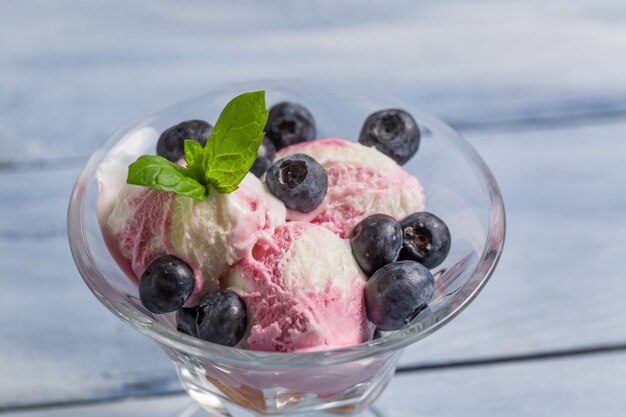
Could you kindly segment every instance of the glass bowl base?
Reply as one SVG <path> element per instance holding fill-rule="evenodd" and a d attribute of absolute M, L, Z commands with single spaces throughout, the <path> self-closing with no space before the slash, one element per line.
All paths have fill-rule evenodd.
<path fill-rule="evenodd" d="M 210 410 L 206 409 L 193 401 L 189 406 L 184 409 L 181 413 L 176 415 L 175 417 L 256 417 L 256 415 L 240 409 L 226 409 L 220 406 L 217 408 Z M 345 417 L 349 416 L 360 417 L 385 417 L 386 415 L 379 411 L 376 407 L 371 406 L 357 414 L 352 414 L 349 412 L 346 414 L 341 413 L 341 410 L 329 411 L 314 413 L 298 414 L 295 416 L 304 417 L 329 417 L 334 416 Z"/>

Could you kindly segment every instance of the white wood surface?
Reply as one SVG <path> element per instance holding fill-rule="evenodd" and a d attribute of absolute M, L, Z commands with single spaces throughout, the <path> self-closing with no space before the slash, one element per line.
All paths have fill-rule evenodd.
<path fill-rule="evenodd" d="M 621 417 L 626 409 L 626 398 L 623 394 L 623 382 L 626 377 L 626 354 L 616 354 L 599 357 L 557 360 L 422 373 L 396 376 L 374 405 L 383 417 L 483 417 L 487 416 L 530 417 L 560 416 L 575 417 Z M 6 417 L 188 417 L 190 400 L 181 395 L 162 398 L 131 399 L 96 405 L 88 405 L 6 413 Z"/>
<path fill-rule="evenodd" d="M 491 166 L 500 183 L 508 209 L 508 234 L 504 255 L 494 277 L 474 303 L 464 313 L 439 332 L 406 350 L 402 365 L 428 365 L 514 355 L 529 355 L 548 351 L 626 343 L 626 313 L 622 301 L 626 286 L 620 266 L 621 254 L 626 253 L 626 223 L 620 222 L 626 203 L 626 176 L 619 174 L 626 165 L 626 142 L 622 141 L 626 124 L 609 125 L 511 133 L 473 132 L 467 136 Z M 11 277 L 0 297 L 0 375 L 12 375 L 0 380 L 0 406 L 113 397 L 121 393 L 138 394 L 173 391 L 178 386 L 170 363 L 154 343 L 131 330 L 100 306 L 81 280 L 71 260 L 64 232 L 67 201 L 77 169 L 51 171 L 44 176 L 29 172 L 0 175 L 0 194 L 12 197 L 0 203 L 0 246 L 6 277 Z"/>
<path fill-rule="evenodd" d="M 23 411 L 12 413 L 0 414 L 6 417 L 191 417 L 185 414 L 186 410 L 192 411 L 195 409 L 190 398 L 185 395 L 180 394 L 171 396 L 140 398 L 130 398 L 123 400 L 99 404 L 71 406 L 63 406 L 45 409 Z"/>
<path fill-rule="evenodd" d="M 626 59 L 620 59 L 626 49 L 625 2 L 618 0 L 575 0 L 547 2 L 536 0 L 501 2 L 496 0 L 431 2 L 423 0 L 357 1 L 310 0 L 306 2 L 278 1 L 259 3 L 253 0 L 200 2 L 155 0 L 149 2 L 101 1 L 97 2 L 29 0 L 0 3 L 0 162 L 88 155 L 102 140 L 128 121 L 171 103 L 210 90 L 226 82 L 270 78 L 301 78 L 326 82 L 332 86 L 366 86 L 420 103 L 421 107 L 457 125 L 471 125 L 485 121 L 577 113 L 626 112 Z"/>
<path fill-rule="evenodd" d="M 71 188 L 85 157 L 122 124 L 171 103 L 233 81 L 270 78 L 306 78 L 349 89 L 364 86 L 411 101 L 460 128 L 492 168 L 501 185 L 507 207 L 508 229 L 505 253 L 493 279 L 468 310 L 436 334 L 407 349 L 401 364 L 423 366 L 626 344 L 626 284 L 621 271 L 626 245 L 626 67 L 626 3 L 620 0 L 583 1 L 497 0 L 429 2 L 424 0 L 268 2 L 219 0 L 210 3 L 183 1 L 126 2 L 118 0 L 94 2 L 33 0 L 0 2 L 0 324 L 0 414 L 10 416 L 177 416 L 189 402 L 183 397 L 145 398 L 87 406 L 46 408 L 46 404 L 91 401 L 178 392 L 180 388 L 169 361 L 154 343 L 128 328 L 99 305 L 78 276 L 70 256 L 65 234 L 65 215 Z M 626 409 L 624 354 L 602 354 L 574 358 L 401 374 L 379 401 L 380 409 L 392 416 L 542 416 L 549 415 L 621 417 Z M 9 409 L 39 406 L 38 410 L 2 413 Z"/>
<path fill-rule="evenodd" d="M 501 187 L 507 211 L 507 235 L 503 256 L 494 276 L 474 303 L 460 316 L 439 332 L 410 348 L 404 358 L 424 362 L 508 354 L 519 354 L 600 344 L 626 343 L 626 310 L 621 300 L 626 291 L 622 262 L 626 249 L 626 222 L 622 219 L 626 208 L 626 124 L 611 125 L 510 133 L 472 133 L 467 136 L 492 169 Z M 429 354 L 446 352 L 435 359 Z"/>

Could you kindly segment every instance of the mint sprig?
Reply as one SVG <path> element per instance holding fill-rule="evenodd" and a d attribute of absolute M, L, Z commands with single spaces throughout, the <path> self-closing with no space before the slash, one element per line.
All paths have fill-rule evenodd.
<path fill-rule="evenodd" d="M 187 166 L 187 170 L 192 177 L 202 184 L 205 184 L 205 178 L 203 160 L 204 158 L 202 145 L 198 142 L 194 140 L 184 140 L 184 148 L 185 158 Z"/>
<path fill-rule="evenodd" d="M 130 165 L 127 181 L 129 184 L 142 185 L 191 197 L 199 200 L 207 198 L 207 188 L 191 176 L 189 174 L 188 170 L 160 156 L 147 155 L 143 155 Z"/>
<path fill-rule="evenodd" d="M 218 119 L 204 149 L 205 181 L 219 192 L 224 193 L 229 193 L 235 190 L 254 162 L 257 156 L 258 150 L 264 135 L 264 129 L 268 115 L 265 103 L 264 91 L 259 92 L 242 94 L 227 104 Z"/>
<path fill-rule="evenodd" d="M 264 134 L 263 130 L 269 113 L 266 108 L 264 90 L 239 95 L 230 101 L 222 111 L 204 148 L 197 141 L 185 140 L 184 145 L 186 168 L 159 156 L 143 155 L 129 166 L 127 182 L 191 197 L 198 200 L 206 199 L 211 188 L 221 193 L 229 193 L 236 190 L 255 160 Z"/>

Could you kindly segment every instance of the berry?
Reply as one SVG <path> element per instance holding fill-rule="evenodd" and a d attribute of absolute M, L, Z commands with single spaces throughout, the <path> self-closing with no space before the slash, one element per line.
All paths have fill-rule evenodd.
<path fill-rule="evenodd" d="M 197 307 L 193 307 L 191 308 L 183 308 L 179 309 L 176 313 L 176 318 L 177 330 L 183 333 L 196 337 L 198 337 L 198 333 L 196 325 Z"/>
<path fill-rule="evenodd" d="M 161 135 L 157 143 L 156 151 L 157 155 L 161 156 L 173 162 L 177 162 L 184 157 L 184 140 L 194 140 L 205 146 L 208 139 L 212 131 L 213 126 L 202 120 L 188 120 L 180 123 L 165 130 Z"/>
<path fill-rule="evenodd" d="M 400 259 L 403 259 L 416 261 L 431 269 L 441 264 L 449 253 L 451 242 L 451 238 L 449 230 L 445 223 L 438 217 L 428 212 L 418 212 L 412 214 L 400 221 L 403 233 L 403 246 L 400 255 Z"/>
<path fill-rule="evenodd" d="M 414 316 L 416 311 L 423 309 L 425 305 L 431 299 L 435 289 L 433 276 L 427 268 L 417 262 L 409 261 L 398 261 L 389 264 L 376 271 L 368 281 L 365 288 L 365 297 L 366 311 L 368 319 L 381 330 L 386 331 L 398 330 L 405 326 Z"/>
<path fill-rule="evenodd" d="M 382 332 L 379 328 L 375 328 L 375 329 L 373 333 L 372 340 L 376 340 L 382 338 L 383 336 Z"/>
<path fill-rule="evenodd" d="M 328 179 L 326 171 L 316 160 L 305 154 L 293 154 L 282 159 L 274 163 L 268 170 L 266 176 L 266 183 L 271 193 L 283 202 L 287 208 L 305 213 L 309 212 L 316 208 L 322 201 L 327 193 L 328 183 Z"/>
<path fill-rule="evenodd" d="M 408 161 L 417 151 L 420 143 L 420 131 L 415 121 L 411 115 L 404 110 L 396 109 L 380 110 L 372 114 L 367 118 L 362 128 L 359 139 L 360 143 L 367 146 L 373 146 L 381 152 L 395 160 L 398 164 L 402 165 Z"/>
<path fill-rule="evenodd" d="M 396 260 L 402 246 L 402 230 L 399 223 L 391 216 L 383 214 L 374 214 L 364 219 L 355 226 L 350 237 L 350 242 L 353 255 L 358 264 L 365 274 L 370 276 L 377 270 L 383 266 Z"/>
<path fill-rule="evenodd" d="M 145 308 L 154 313 L 159 314 L 171 312 L 175 311 L 182 307 L 193 292 L 195 281 L 194 273 L 191 267 L 179 258 L 171 255 L 166 255 L 158 258 L 149 265 L 140 278 L 139 287 L 139 293 L 140 299 Z"/>
<path fill-rule="evenodd" d="M 301 142 L 313 140 L 316 134 L 315 122 L 311 113 L 304 107 L 298 104 L 290 102 L 282 102 L 275 105 L 270 108 L 267 122 L 265 128 L 265 132 L 275 145 L 277 150 Z"/>
<path fill-rule="evenodd" d="M 258 150 L 258 154 L 256 159 L 249 171 L 259 178 L 263 176 L 267 170 L 271 165 L 274 159 L 276 151 L 276 148 L 272 141 L 265 135 Z"/>
<path fill-rule="evenodd" d="M 245 303 L 234 291 L 228 290 L 211 292 L 208 296 L 200 305 L 196 307 L 196 314 L 195 321 L 198 338 L 215 343 L 228 346 L 235 346 L 242 338 L 245 332 L 247 324 L 247 315 Z"/>

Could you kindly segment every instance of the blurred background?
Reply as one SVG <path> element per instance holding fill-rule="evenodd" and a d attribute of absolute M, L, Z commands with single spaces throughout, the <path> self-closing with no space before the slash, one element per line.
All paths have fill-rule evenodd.
<path fill-rule="evenodd" d="M 87 157 L 120 126 L 169 104 L 233 82 L 262 79 L 303 79 L 326 83 L 331 88 L 365 89 L 409 101 L 455 126 L 476 148 L 492 169 L 502 188 L 508 215 L 507 243 L 499 268 L 479 298 L 462 315 L 439 332 L 406 350 L 399 374 L 376 405 L 383 416 L 623 416 L 626 412 L 626 320 L 623 263 L 626 247 L 626 2 L 617 0 L 407 1 L 191 1 L 0 1 L 0 416 L 176 416 L 189 403 L 178 384 L 172 365 L 155 344 L 123 324 L 96 301 L 78 275 L 68 250 L 65 215 L 72 186 Z"/>

